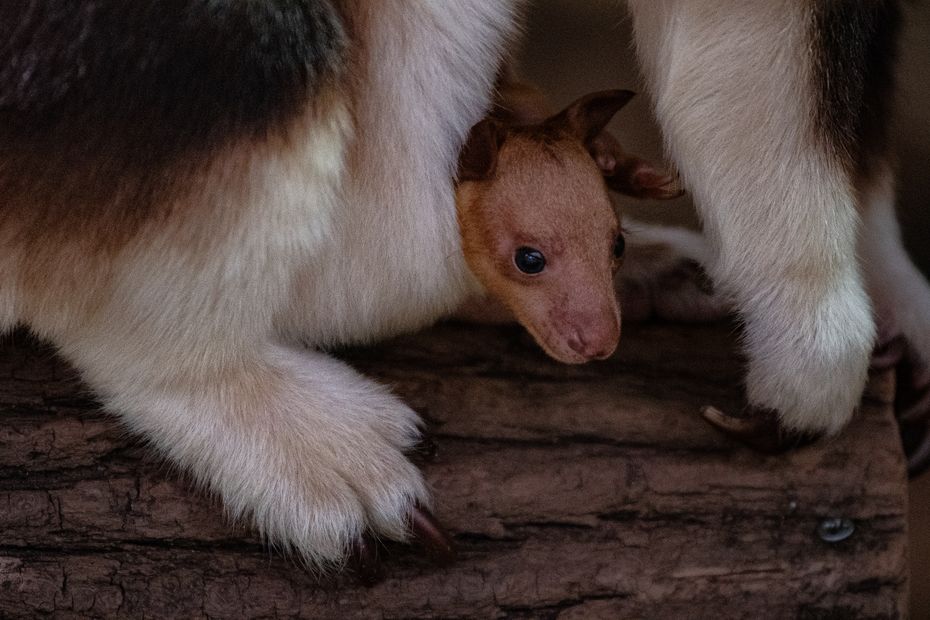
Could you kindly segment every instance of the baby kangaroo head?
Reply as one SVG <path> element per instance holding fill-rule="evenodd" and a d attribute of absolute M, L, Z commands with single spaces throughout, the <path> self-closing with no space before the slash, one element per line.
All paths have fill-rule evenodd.
<path fill-rule="evenodd" d="M 464 252 L 469 266 L 488 292 L 507 305 L 549 355 L 562 362 L 579 363 L 611 356 L 620 337 L 620 314 L 612 279 L 623 255 L 624 243 L 620 225 L 592 147 L 609 119 L 633 96 L 627 91 L 609 91 L 584 97 L 539 125 L 508 128 L 489 118 L 474 127 L 460 161 L 458 207 Z"/>

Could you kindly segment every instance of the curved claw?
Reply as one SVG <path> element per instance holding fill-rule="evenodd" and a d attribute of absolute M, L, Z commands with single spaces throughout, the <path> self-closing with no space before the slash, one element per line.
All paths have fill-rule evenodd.
<path fill-rule="evenodd" d="M 809 434 L 789 432 L 784 429 L 779 422 L 777 414 L 775 411 L 752 408 L 747 416 L 735 416 L 727 414 L 712 406 L 706 406 L 701 409 L 702 418 L 725 434 L 736 439 L 754 450 L 767 454 L 778 454 L 807 445 L 816 441 L 819 437 Z"/>
<path fill-rule="evenodd" d="M 408 457 L 417 465 L 435 462 L 438 457 L 438 446 L 432 438 L 424 433 L 421 437 L 420 441 L 411 448 L 407 453 Z"/>
<path fill-rule="evenodd" d="M 897 366 L 897 387 L 894 404 L 899 426 L 899 431 L 907 462 L 909 476 L 913 478 L 930 469 L 930 373 L 926 367 L 913 361 L 912 356 L 905 354 Z"/>
<path fill-rule="evenodd" d="M 900 421 L 913 423 L 925 419 L 930 411 L 930 372 L 924 365 L 914 361 L 913 356 L 905 354 L 897 366 L 897 387 L 895 399 L 895 410 Z"/>
<path fill-rule="evenodd" d="M 883 370 L 894 368 L 896 372 L 896 388 L 894 407 L 899 426 L 899 432 L 907 462 L 909 477 L 914 477 L 930 469 L 930 369 L 903 336 L 897 335 L 884 341 L 873 352 L 871 368 Z"/>
<path fill-rule="evenodd" d="M 885 370 L 896 367 L 903 360 L 907 351 L 907 345 L 905 340 L 902 336 L 897 336 L 876 346 L 872 353 L 870 364 L 871 370 Z"/>
<path fill-rule="evenodd" d="M 930 469 L 930 424 L 926 423 L 918 424 L 901 423 L 899 429 L 907 460 L 907 464 L 909 477 L 914 478 Z"/>
<path fill-rule="evenodd" d="M 930 410 L 930 385 L 924 385 L 916 388 L 914 391 L 904 391 L 900 392 L 895 402 L 899 420 L 906 422 L 917 422 L 926 419 Z"/>
<path fill-rule="evenodd" d="M 383 580 L 384 576 L 381 563 L 378 556 L 377 543 L 370 535 L 366 534 L 354 544 L 349 559 L 349 565 L 358 578 L 359 583 L 366 587 L 371 587 Z"/>
<path fill-rule="evenodd" d="M 412 540 L 420 544 L 432 562 L 441 566 L 451 563 L 455 559 L 456 553 L 452 540 L 432 514 L 427 510 L 417 505 L 412 510 L 408 518 Z M 371 587 L 381 582 L 385 577 L 378 551 L 379 544 L 371 534 L 367 533 L 355 543 L 349 553 L 348 565 L 355 574 L 359 583 L 366 587 Z"/>
<path fill-rule="evenodd" d="M 409 526 L 415 540 L 419 542 L 433 561 L 440 565 L 445 565 L 454 561 L 456 554 L 455 548 L 451 538 L 431 513 L 423 507 L 415 506 L 409 517 Z"/>

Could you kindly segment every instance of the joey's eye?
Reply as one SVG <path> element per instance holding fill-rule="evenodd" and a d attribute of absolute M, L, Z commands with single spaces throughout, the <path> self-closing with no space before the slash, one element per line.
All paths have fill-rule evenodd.
<path fill-rule="evenodd" d="M 613 253 L 614 257 L 618 259 L 623 257 L 625 250 L 625 239 L 622 233 L 617 236 L 613 249 Z"/>
<path fill-rule="evenodd" d="M 514 256 L 514 263 L 520 271 L 526 274 L 533 275 L 538 274 L 544 270 L 546 264 L 546 260 L 543 254 L 539 250 L 529 247 L 524 246 L 517 249 Z"/>

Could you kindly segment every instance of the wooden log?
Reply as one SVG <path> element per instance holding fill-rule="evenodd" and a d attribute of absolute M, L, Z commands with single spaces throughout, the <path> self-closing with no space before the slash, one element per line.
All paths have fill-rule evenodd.
<path fill-rule="evenodd" d="M 906 615 L 906 475 L 890 405 L 894 388 L 890 372 L 874 378 L 859 415 L 842 436 L 780 457 L 761 456 L 733 444 L 699 419 L 700 405 L 738 409 L 741 371 L 731 326 L 687 327 L 649 324 L 626 326 L 620 353 L 606 362 L 568 368 L 548 361 L 516 327 L 482 328 L 451 324 L 371 349 L 342 352 L 354 365 L 391 384 L 426 418 L 439 450 L 437 461 L 424 467 L 436 496 L 437 514 L 456 538 L 460 558 L 449 567 L 434 568 L 414 549 L 392 544 L 386 551 L 386 579 L 373 587 L 361 587 L 349 573 L 325 578 L 309 575 L 292 560 L 264 547 L 246 526 L 227 524 L 220 504 L 205 497 L 95 405 L 69 368 L 49 350 L 18 332 L 0 352 L 0 617 L 245 617 L 372 618 L 376 617 L 741 618 L 897 618 Z M 831 544 L 821 539 L 817 526 L 831 517 L 849 519 L 856 529 L 848 539 Z"/>

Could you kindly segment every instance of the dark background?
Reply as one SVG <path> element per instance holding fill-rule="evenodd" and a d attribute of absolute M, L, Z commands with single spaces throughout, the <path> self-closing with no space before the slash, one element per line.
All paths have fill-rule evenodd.
<path fill-rule="evenodd" d="M 617 0 L 536 0 L 531 11 L 521 64 L 523 76 L 543 88 L 554 105 L 561 107 L 582 94 L 608 88 L 628 88 L 643 92 L 632 49 L 629 20 Z M 930 273 L 930 245 L 925 240 L 930 232 L 930 210 L 924 206 L 930 191 L 930 50 L 930 3 L 905 2 L 905 23 L 901 45 L 893 139 L 898 165 L 899 214 L 906 243 L 915 260 L 926 273 Z M 912 618 L 930 618 L 930 473 L 911 483 L 911 556 Z M 632 153 L 662 161 L 661 140 L 645 96 L 639 96 L 619 113 L 610 127 Z M 695 226 L 698 222 L 688 196 L 678 200 L 663 203 L 620 200 L 624 213 L 646 220 Z"/>

